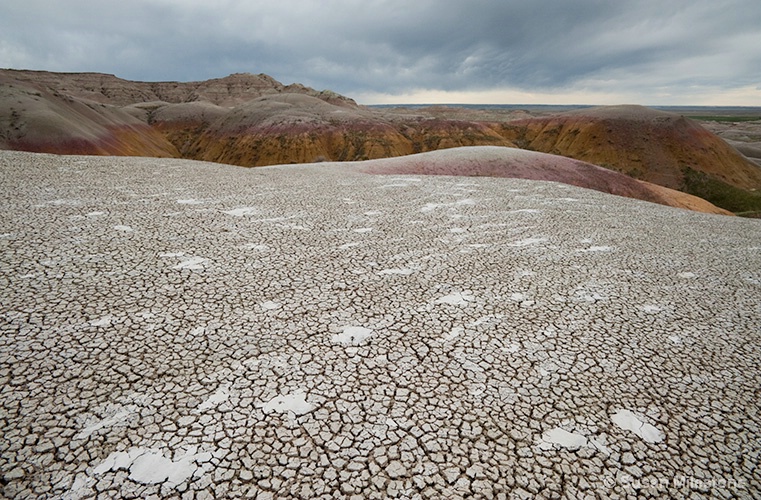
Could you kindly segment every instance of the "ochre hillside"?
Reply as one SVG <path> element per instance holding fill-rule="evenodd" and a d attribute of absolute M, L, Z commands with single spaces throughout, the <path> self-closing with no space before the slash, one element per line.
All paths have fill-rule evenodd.
<path fill-rule="evenodd" d="M 698 172 L 740 189 L 751 190 L 761 188 L 761 170 L 729 144 L 696 122 L 682 116 L 639 106 L 610 106 L 586 109 L 554 115 L 513 121 L 504 126 L 505 136 L 523 148 L 571 157 L 613 169 L 633 177 L 675 189 L 683 189 L 689 171 Z"/>
<path fill-rule="evenodd" d="M 444 148 L 482 144 L 509 146 L 513 144 L 487 124 L 414 115 L 401 119 L 356 104 L 353 100 L 330 91 L 317 91 L 299 84 L 284 85 L 266 75 L 237 74 L 202 82 L 134 82 L 98 73 L 56 73 L 32 71 L 0 70 L 0 148 L 42 152 L 152 156 L 172 156 L 249 166 L 311 162 L 317 159 L 346 160 L 381 158 Z"/>
<path fill-rule="evenodd" d="M 378 113 L 365 108 L 338 106 L 308 95 L 284 93 L 262 97 L 235 108 L 208 125 L 187 148 L 180 146 L 182 154 L 197 159 L 248 166 L 312 162 L 319 159 L 346 161 L 383 158 L 445 148 L 483 144 L 512 145 L 487 125 L 453 120 L 424 120 L 413 123 L 399 123 L 388 120 Z M 161 122 L 159 117 L 154 124 L 162 130 L 184 130 L 183 125 L 169 120 Z"/>

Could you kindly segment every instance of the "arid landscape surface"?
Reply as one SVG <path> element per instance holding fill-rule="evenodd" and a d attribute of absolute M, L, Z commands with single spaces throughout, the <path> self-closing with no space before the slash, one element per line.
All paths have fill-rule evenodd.
<path fill-rule="evenodd" d="M 103 74 L 1 70 L 0 75 L 0 148 L 48 153 L 174 157 L 225 163 L 249 167 L 281 164 L 378 159 L 464 146 L 499 146 L 551 153 L 560 165 L 571 165 L 558 156 L 579 160 L 624 174 L 631 178 L 700 197 L 727 211 L 752 216 L 761 212 L 761 120 L 752 109 L 741 111 L 741 116 L 708 115 L 695 118 L 638 106 L 613 106 L 570 111 L 474 109 L 439 107 L 376 108 L 357 105 L 353 100 L 329 91 L 317 91 L 298 84 L 284 85 L 266 75 L 238 74 L 201 82 L 134 82 Z M 575 185 L 600 189 L 599 171 L 588 170 L 584 176 L 576 172 L 567 175 Z M 618 193 L 671 205 L 672 192 L 661 189 L 657 200 L 636 190 L 617 188 Z M 540 177 L 547 169 L 529 174 L 525 163 L 520 176 Z M 473 175 L 484 175 L 473 161 Z M 510 176 L 513 169 L 501 169 L 500 176 Z M 459 167 L 457 175 L 472 175 Z M 556 174 L 551 180 L 564 181 Z"/>
<path fill-rule="evenodd" d="M 409 174 L 414 171 L 455 174 L 477 161 L 475 168 L 541 168 L 545 154 L 491 146 L 429 152 L 411 157 L 248 169 L 181 159 L 73 156 L 0 151 L 0 248 L 3 258 L 0 293 L 0 496 L 7 498 L 236 498 L 454 498 L 751 498 L 758 497 L 761 414 L 758 410 L 761 238 L 757 220 L 683 210 L 545 180 Z"/>
<path fill-rule="evenodd" d="M 167 498 L 189 500 L 213 498 L 304 499 L 758 498 L 761 493 L 761 409 L 758 396 L 761 385 L 761 232 L 759 215 L 761 121 L 754 109 L 668 110 L 634 106 L 505 109 L 434 106 L 367 107 L 332 92 L 282 84 L 265 75 L 238 74 L 203 82 L 131 82 L 108 75 L 1 70 L 0 75 L 0 255 L 0 497 L 18 499 Z"/>

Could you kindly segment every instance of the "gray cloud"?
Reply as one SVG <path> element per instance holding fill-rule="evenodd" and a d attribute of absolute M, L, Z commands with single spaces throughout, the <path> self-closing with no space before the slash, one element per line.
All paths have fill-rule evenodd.
<path fill-rule="evenodd" d="M 631 0 L 627 1 L 577 0 L 570 2 L 551 0 L 449 0 L 408 2 L 399 0 L 255 1 L 136 0 L 132 2 L 75 0 L 54 3 L 36 0 L 5 0 L 0 8 L 0 66 L 61 71 L 102 71 L 137 80 L 200 80 L 242 71 L 267 73 L 285 83 L 298 82 L 351 95 L 377 93 L 399 94 L 421 89 L 456 91 L 482 91 L 499 88 L 547 92 L 584 89 L 646 96 L 661 92 L 685 92 L 687 88 L 729 90 L 745 86 L 756 89 L 761 83 L 761 4 L 756 0 Z"/>

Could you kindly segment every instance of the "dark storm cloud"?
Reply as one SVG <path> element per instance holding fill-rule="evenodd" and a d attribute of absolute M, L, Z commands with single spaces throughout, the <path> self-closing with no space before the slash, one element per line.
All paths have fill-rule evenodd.
<path fill-rule="evenodd" d="M 379 0 L 351 1 L 226 1 L 160 0 L 124 2 L 74 0 L 61 2 L 6 0 L 0 8 L 0 66 L 65 71 L 104 71 L 139 80 L 193 80 L 224 76 L 232 72 L 265 72 L 286 83 L 296 82 L 346 93 L 405 93 L 417 88 L 459 91 L 505 88 L 552 91 L 562 89 L 621 87 L 649 92 L 686 86 L 724 89 L 761 85 L 761 4 L 757 0 L 695 1 L 522 0 L 420 1 Z"/>

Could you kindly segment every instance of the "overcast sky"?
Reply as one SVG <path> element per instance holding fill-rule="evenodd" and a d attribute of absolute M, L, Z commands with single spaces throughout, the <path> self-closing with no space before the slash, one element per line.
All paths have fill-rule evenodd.
<path fill-rule="evenodd" d="M 140 81 L 203 80 L 238 72 L 265 73 L 286 84 L 296 82 L 345 94 L 362 103 L 509 103 L 729 105 L 761 106 L 761 0 L 212 0 L 1 0 L 0 5 L 0 67 L 62 71 L 96 71 Z"/>

